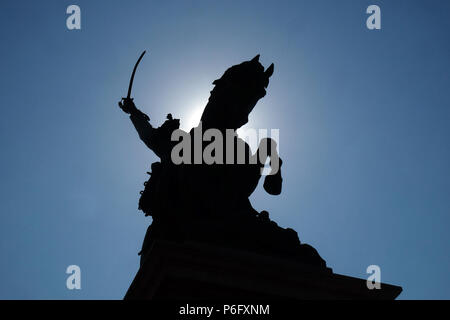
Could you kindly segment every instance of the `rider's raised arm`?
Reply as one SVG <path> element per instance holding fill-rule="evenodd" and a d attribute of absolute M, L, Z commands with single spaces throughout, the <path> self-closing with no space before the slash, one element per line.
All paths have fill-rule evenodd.
<path fill-rule="evenodd" d="M 130 118 L 140 138 L 146 145 L 149 148 L 159 157 L 163 160 L 170 157 L 171 150 L 173 143 L 171 140 L 171 135 L 174 130 L 178 129 L 180 124 L 178 119 L 173 119 L 170 113 L 163 125 L 157 128 L 153 128 L 149 122 L 149 117 L 144 113 L 138 109 L 136 107 L 131 99 L 124 99 L 124 102 L 119 102 L 120 108 L 126 113 L 130 114 Z"/>
<path fill-rule="evenodd" d="M 159 156 L 158 148 L 154 144 L 153 138 L 155 134 L 156 130 L 151 125 L 149 122 L 150 118 L 136 107 L 132 99 L 123 99 L 123 101 L 119 102 L 119 106 L 125 113 L 130 114 L 130 118 L 140 138 L 146 145 L 149 148 L 153 151 Z"/>
<path fill-rule="evenodd" d="M 130 118 L 141 140 L 145 143 L 147 147 L 154 151 L 154 147 L 152 139 L 155 133 L 155 129 L 151 125 L 149 122 L 149 117 L 144 113 L 137 109 L 130 113 Z"/>

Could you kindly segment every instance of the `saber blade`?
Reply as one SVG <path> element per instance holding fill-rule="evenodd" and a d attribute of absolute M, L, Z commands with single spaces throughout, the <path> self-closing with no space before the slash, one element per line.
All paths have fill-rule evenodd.
<path fill-rule="evenodd" d="M 131 97 L 132 86 L 133 84 L 135 74 L 137 67 L 142 59 L 146 51 L 144 50 L 137 61 L 134 67 L 130 80 L 127 96 L 127 99 L 130 99 Z"/>

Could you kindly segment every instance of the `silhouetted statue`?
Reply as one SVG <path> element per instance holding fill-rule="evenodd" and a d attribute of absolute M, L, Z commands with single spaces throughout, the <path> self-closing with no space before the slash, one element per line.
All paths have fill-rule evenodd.
<path fill-rule="evenodd" d="M 162 161 L 151 164 L 151 173 L 139 200 L 139 209 L 153 217 L 153 221 L 146 234 L 141 252 L 142 258 L 155 239 L 165 239 L 177 241 L 191 240 L 292 258 L 308 264 L 325 267 L 325 262 L 311 246 L 300 243 L 296 232 L 291 229 L 283 229 L 270 219 L 266 210 L 259 213 L 250 205 L 249 197 L 257 186 L 266 160 L 270 157 L 270 164 L 277 162 L 280 169 L 282 162 L 277 153 L 275 141 L 269 138 L 264 139 L 260 142 L 258 151 L 253 154 L 247 143 L 238 137 L 235 131 L 248 122 L 248 117 L 258 101 L 266 95 L 266 89 L 274 69 L 273 63 L 266 69 L 260 64 L 258 55 L 253 59 L 231 67 L 218 79 L 213 82 L 215 86 L 204 109 L 199 126 L 184 134 L 191 138 L 190 151 L 183 150 L 181 156 L 189 160 L 179 164 L 174 164 L 172 150 L 180 141 L 172 141 L 172 134 L 179 129 L 180 121 L 169 114 L 166 121 L 158 128 L 151 127 L 149 117 L 137 108 L 129 95 L 119 103 L 120 108 L 128 114 L 141 139 Z M 200 132 L 201 137 L 208 129 L 214 129 L 225 137 L 232 132 L 233 152 L 223 143 L 223 163 L 207 164 L 203 162 L 197 165 L 195 155 L 202 154 L 211 142 L 195 139 L 196 133 Z M 278 169 L 275 174 L 265 176 L 264 188 L 269 194 L 276 195 L 280 194 L 282 185 L 281 170 Z M 243 156 L 245 163 L 239 163 L 238 156 Z"/>

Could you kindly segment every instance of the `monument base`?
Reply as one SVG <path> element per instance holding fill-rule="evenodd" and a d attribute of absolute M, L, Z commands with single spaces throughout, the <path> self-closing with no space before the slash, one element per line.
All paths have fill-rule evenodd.
<path fill-rule="evenodd" d="M 238 299 L 253 300 L 261 299 L 268 300 L 299 299 L 382 299 L 393 300 L 402 292 L 402 287 L 382 283 L 380 289 L 367 289 L 366 280 L 335 274 L 328 268 L 320 268 L 285 259 L 222 247 L 218 247 L 196 242 L 183 242 L 155 241 L 146 255 L 142 264 L 125 296 L 125 299 L 186 300 L 234 300 Z"/>

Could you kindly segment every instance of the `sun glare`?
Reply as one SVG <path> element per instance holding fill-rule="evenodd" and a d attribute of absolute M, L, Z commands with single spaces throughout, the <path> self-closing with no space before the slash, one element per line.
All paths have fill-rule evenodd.
<path fill-rule="evenodd" d="M 181 118 L 181 123 L 180 125 L 182 130 L 189 131 L 193 128 L 198 126 L 204 107 L 204 106 L 200 105 L 192 107 L 188 110 L 187 110 L 185 118 Z"/>

